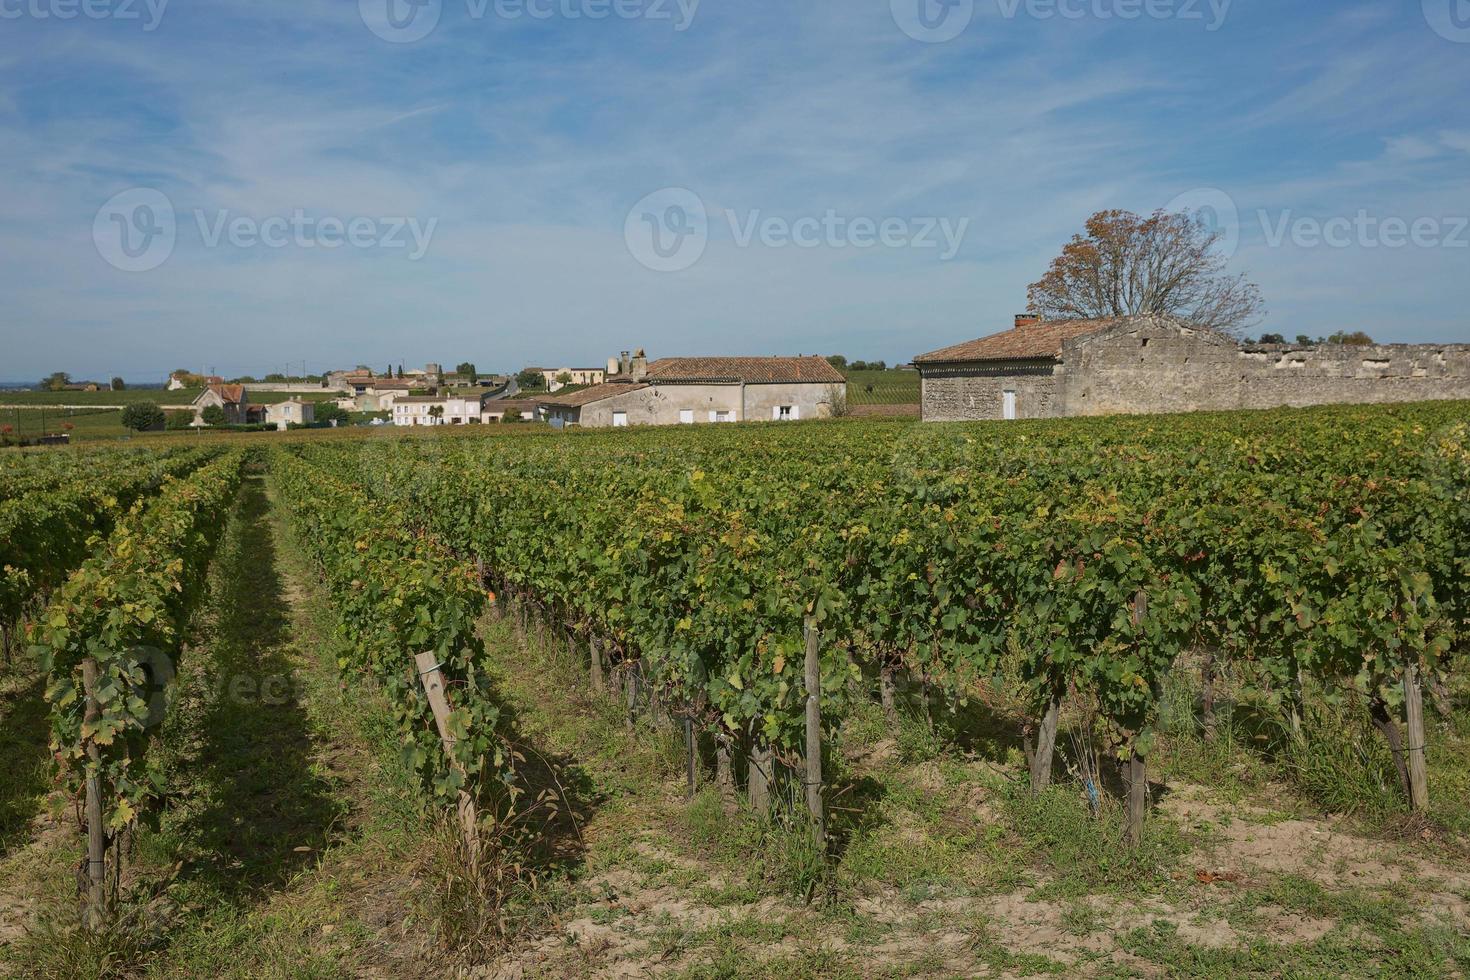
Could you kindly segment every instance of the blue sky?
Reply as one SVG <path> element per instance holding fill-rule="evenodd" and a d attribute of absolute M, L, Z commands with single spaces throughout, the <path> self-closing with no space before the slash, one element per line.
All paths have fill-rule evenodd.
<path fill-rule="evenodd" d="M 1098 0 L 923 0 L 944 41 L 915 39 L 919 0 L 434 0 L 419 10 L 394 0 L 399 33 L 387 22 L 385 0 L 85 0 L 0 0 L 0 380 L 32 380 L 51 370 L 149 381 L 181 365 L 237 373 L 472 359 L 483 369 L 597 363 L 624 347 L 664 354 L 838 352 L 893 361 L 1002 328 L 1064 242 L 1094 210 L 1210 203 L 1239 236 L 1231 266 L 1259 282 L 1271 313 L 1263 327 L 1290 335 L 1362 329 L 1385 341 L 1470 341 L 1470 1 Z M 642 214 L 661 218 L 669 187 L 703 207 L 702 253 L 675 272 L 648 268 Z M 145 252 L 146 271 L 129 271 L 107 234 L 157 232 L 160 213 L 136 214 L 137 194 L 160 194 L 174 213 L 171 249 Z M 336 247 L 322 222 L 358 225 L 358 240 Z M 892 226 L 890 240 L 875 245 L 863 224 Z M 274 222 L 273 246 L 252 238 Z"/>

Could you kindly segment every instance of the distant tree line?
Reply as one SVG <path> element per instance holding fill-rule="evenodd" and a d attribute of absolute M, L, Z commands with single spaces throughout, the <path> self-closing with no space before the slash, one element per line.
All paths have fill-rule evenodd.
<path fill-rule="evenodd" d="M 1314 338 L 1305 334 L 1298 334 L 1293 341 L 1288 341 L 1284 335 L 1277 333 L 1265 333 L 1255 342 L 1263 344 L 1281 344 L 1294 343 L 1300 345 L 1338 344 L 1352 346 L 1372 346 L 1377 342 L 1364 331 L 1344 332 L 1340 331 L 1327 336 Z"/>
<path fill-rule="evenodd" d="M 864 360 L 856 360 L 850 361 L 843 355 L 834 354 L 826 357 L 827 361 L 840 372 L 857 371 L 883 371 L 889 369 L 885 360 L 868 361 Z"/>

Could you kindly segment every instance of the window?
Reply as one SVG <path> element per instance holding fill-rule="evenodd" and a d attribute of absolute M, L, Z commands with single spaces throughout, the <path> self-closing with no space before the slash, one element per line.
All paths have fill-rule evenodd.
<path fill-rule="evenodd" d="M 693 410 L 680 410 L 679 417 L 680 424 L 694 424 L 694 414 Z"/>
<path fill-rule="evenodd" d="M 615 411 L 612 415 L 612 423 L 613 427 L 628 427 L 627 412 Z"/>
<path fill-rule="evenodd" d="M 781 405 L 773 407 L 773 420 L 794 420 L 799 419 L 799 410 L 798 406 L 792 405 Z"/>
<path fill-rule="evenodd" d="M 714 410 L 710 410 L 709 415 L 709 421 L 713 423 L 733 422 L 733 413 L 729 411 Z"/>

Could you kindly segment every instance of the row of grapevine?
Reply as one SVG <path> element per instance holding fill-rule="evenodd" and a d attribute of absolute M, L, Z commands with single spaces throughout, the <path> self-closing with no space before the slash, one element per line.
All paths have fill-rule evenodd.
<path fill-rule="evenodd" d="M 505 805 L 515 794 L 507 776 L 511 758 L 497 731 L 499 711 L 480 664 L 485 651 L 477 630 L 489 598 L 471 566 L 457 560 L 431 538 L 408 531 L 391 503 L 374 500 L 348 480 L 287 450 L 273 454 L 272 472 L 278 494 L 300 539 L 320 568 L 337 612 L 342 651 L 338 665 L 378 683 L 393 707 L 401 732 L 404 756 L 435 796 L 451 804 L 467 791 L 477 802 Z M 438 734 L 433 708 L 415 656 L 430 653 L 454 706 L 445 720 L 448 736 Z"/>
<path fill-rule="evenodd" d="M 157 492 L 167 479 L 187 474 L 218 454 L 217 449 L 189 449 L 164 453 L 108 451 L 60 456 L 62 463 L 50 463 L 45 456 L 19 455 L 7 466 L 1 487 L 7 492 L 0 501 L 0 632 L 4 633 L 6 650 L 27 610 L 45 602 L 46 598 L 86 556 L 92 538 L 109 534 L 114 522 L 137 502 Z"/>
<path fill-rule="evenodd" d="M 1289 700 L 1299 677 L 1354 690 L 1411 717 L 1419 672 L 1444 670 L 1466 624 L 1467 488 L 1470 484 L 1464 404 L 932 428 L 879 424 L 581 435 L 555 440 L 465 440 L 309 450 L 329 469 L 353 473 L 461 554 L 481 559 L 497 582 L 536 598 L 582 637 L 597 637 L 720 734 L 797 754 L 802 741 L 802 618 L 815 613 L 823 629 L 823 718 L 839 725 L 856 679 L 902 667 L 962 697 L 1001 672 L 1030 691 L 1039 734 L 1037 778 L 1050 771 L 1048 720 L 1069 684 L 1089 690 L 1140 780 L 1163 682 L 1185 648 L 1204 645 Z"/>
<path fill-rule="evenodd" d="M 151 727 L 161 721 L 165 698 L 189 619 L 206 589 L 206 572 L 241 479 L 243 452 L 228 452 L 181 478 L 166 477 L 156 495 L 135 505 L 96 552 L 77 568 L 29 630 L 34 649 L 49 676 L 45 696 L 51 707 L 51 749 L 68 792 L 85 794 L 88 835 L 89 912 L 93 917 L 106 914 L 107 842 L 129 827 L 158 792 L 146 763 Z M 118 867 L 114 848 L 113 875 Z"/>

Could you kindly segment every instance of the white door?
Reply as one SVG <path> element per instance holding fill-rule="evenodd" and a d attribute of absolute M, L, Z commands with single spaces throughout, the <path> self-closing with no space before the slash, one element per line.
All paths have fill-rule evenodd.
<path fill-rule="evenodd" d="M 1015 420 L 1017 417 L 1017 405 L 1016 392 L 1013 390 L 1007 390 L 1003 392 L 1003 419 L 1008 420 Z"/>
<path fill-rule="evenodd" d="M 613 427 L 627 427 L 628 424 L 627 413 L 615 411 L 612 415 L 612 423 Z"/>
<path fill-rule="evenodd" d="M 680 410 L 680 416 L 679 420 L 681 424 L 694 424 L 694 410 Z"/>

